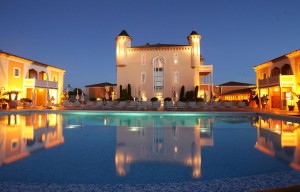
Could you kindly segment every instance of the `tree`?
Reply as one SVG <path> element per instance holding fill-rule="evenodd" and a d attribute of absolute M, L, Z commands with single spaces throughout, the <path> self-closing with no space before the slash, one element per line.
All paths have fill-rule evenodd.
<path fill-rule="evenodd" d="M 128 89 L 127 87 L 128 94 L 128 98 L 131 98 L 131 86 L 132 85 L 128 84 Z"/>
<path fill-rule="evenodd" d="M 184 89 L 185 89 L 183 85 L 181 88 L 180 95 L 179 101 L 180 99 L 180 101 L 184 100 Z"/>
<path fill-rule="evenodd" d="M 198 84 L 195 88 L 194 97 L 196 101 L 198 94 L 198 88 L 199 90 Z"/>
<path fill-rule="evenodd" d="M 122 85 L 120 85 L 120 98 L 122 98 Z"/>

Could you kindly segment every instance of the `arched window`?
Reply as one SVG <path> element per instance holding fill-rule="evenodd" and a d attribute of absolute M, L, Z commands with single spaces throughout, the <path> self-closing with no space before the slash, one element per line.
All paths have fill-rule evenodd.
<path fill-rule="evenodd" d="M 160 56 L 153 59 L 153 61 L 154 79 L 153 77 L 154 91 L 154 97 L 158 97 L 159 98 L 163 97 L 164 83 L 164 69 L 165 59 L 162 57 Z"/>
<path fill-rule="evenodd" d="M 39 72 L 39 80 L 47 80 L 47 73 L 43 71 Z"/>
<path fill-rule="evenodd" d="M 141 84 L 145 84 L 146 82 L 146 74 L 143 70 L 143 72 L 141 72 Z"/>
<path fill-rule="evenodd" d="M 293 72 L 291 66 L 289 64 L 285 64 L 281 69 L 281 74 L 284 75 L 293 75 Z"/>
<path fill-rule="evenodd" d="M 279 76 L 280 74 L 280 69 L 278 67 L 274 67 L 271 71 L 271 77 Z"/>
<path fill-rule="evenodd" d="M 141 65 L 146 65 L 146 54 L 144 53 L 142 53 L 141 58 Z"/>
<path fill-rule="evenodd" d="M 33 69 L 30 69 L 29 71 L 28 78 L 33 79 L 37 79 L 37 71 Z"/>

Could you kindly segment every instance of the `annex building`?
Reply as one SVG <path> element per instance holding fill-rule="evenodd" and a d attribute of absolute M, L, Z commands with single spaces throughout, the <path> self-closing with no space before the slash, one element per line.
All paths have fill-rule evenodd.
<path fill-rule="evenodd" d="M 5 52 L 0 50 L 0 91 L 3 95 L 4 92 L 18 92 L 17 99 L 18 101 L 22 98 L 27 98 L 32 100 L 34 105 L 40 106 L 47 105 L 51 97 L 53 103 L 60 103 L 60 94 L 62 93 L 63 89 L 64 78 L 65 70 L 60 68 L 29 59 Z"/>
<path fill-rule="evenodd" d="M 300 91 L 300 51 L 299 49 L 286 54 L 272 60 L 265 62 L 254 67 L 256 74 L 256 78 L 257 92 L 260 99 L 264 96 L 268 96 L 268 101 L 267 106 L 270 108 L 276 108 L 284 110 L 288 109 L 288 106 L 295 106 L 299 99 Z"/>
<path fill-rule="evenodd" d="M 200 43 L 201 37 L 194 29 L 187 38 L 188 40 L 188 45 L 168 44 L 149 44 L 132 46 L 132 39 L 125 30 L 122 30 L 120 34 L 116 38 L 116 58 L 117 80 L 117 97 L 120 97 L 119 89 L 121 85 L 125 89 L 130 83 L 131 87 L 132 96 L 136 98 L 140 95 L 143 100 L 149 100 L 153 97 L 160 99 L 168 97 L 178 100 L 178 99 L 182 85 L 186 91 L 194 91 L 196 86 L 198 86 L 198 96 L 210 100 L 213 88 L 213 65 L 204 65 L 204 59 L 201 55 L 200 48 Z"/>

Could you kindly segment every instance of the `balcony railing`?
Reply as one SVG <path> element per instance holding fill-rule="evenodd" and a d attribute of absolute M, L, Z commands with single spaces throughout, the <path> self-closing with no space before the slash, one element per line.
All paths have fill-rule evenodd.
<path fill-rule="evenodd" d="M 294 75 L 281 75 L 279 76 L 269 77 L 269 78 L 258 80 L 258 85 L 259 87 L 263 87 L 280 86 L 286 87 L 289 86 L 293 86 L 294 84 Z"/>
<path fill-rule="evenodd" d="M 25 79 L 24 82 L 24 86 L 27 87 L 33 87 L 31 88 L 35 87 L 48 88 L 52 88 L 56 89 L 58 88 L 58 84 L 57 82 L 49 81 L 34 79 Z"/>

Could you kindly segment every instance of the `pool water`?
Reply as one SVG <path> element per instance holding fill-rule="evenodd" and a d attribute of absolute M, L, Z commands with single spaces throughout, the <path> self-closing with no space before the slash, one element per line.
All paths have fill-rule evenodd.
<path fill-rule="evenodd" d="M 12 114 L 0 117 L 0 182 L 56 183 L 69 184 L 73 183 L 92 184 L 135 184 L 168 183 L 219 179 L 248 176 L 294 170 L 300 170 L 299 153 L 299 123 L 286 121 L 253 114 L 234 114 L 230 116 L 226 114 L 174 113 L 134 113 L 72 112 L 50 113 L 35 112 L 35 113 Z"/>

